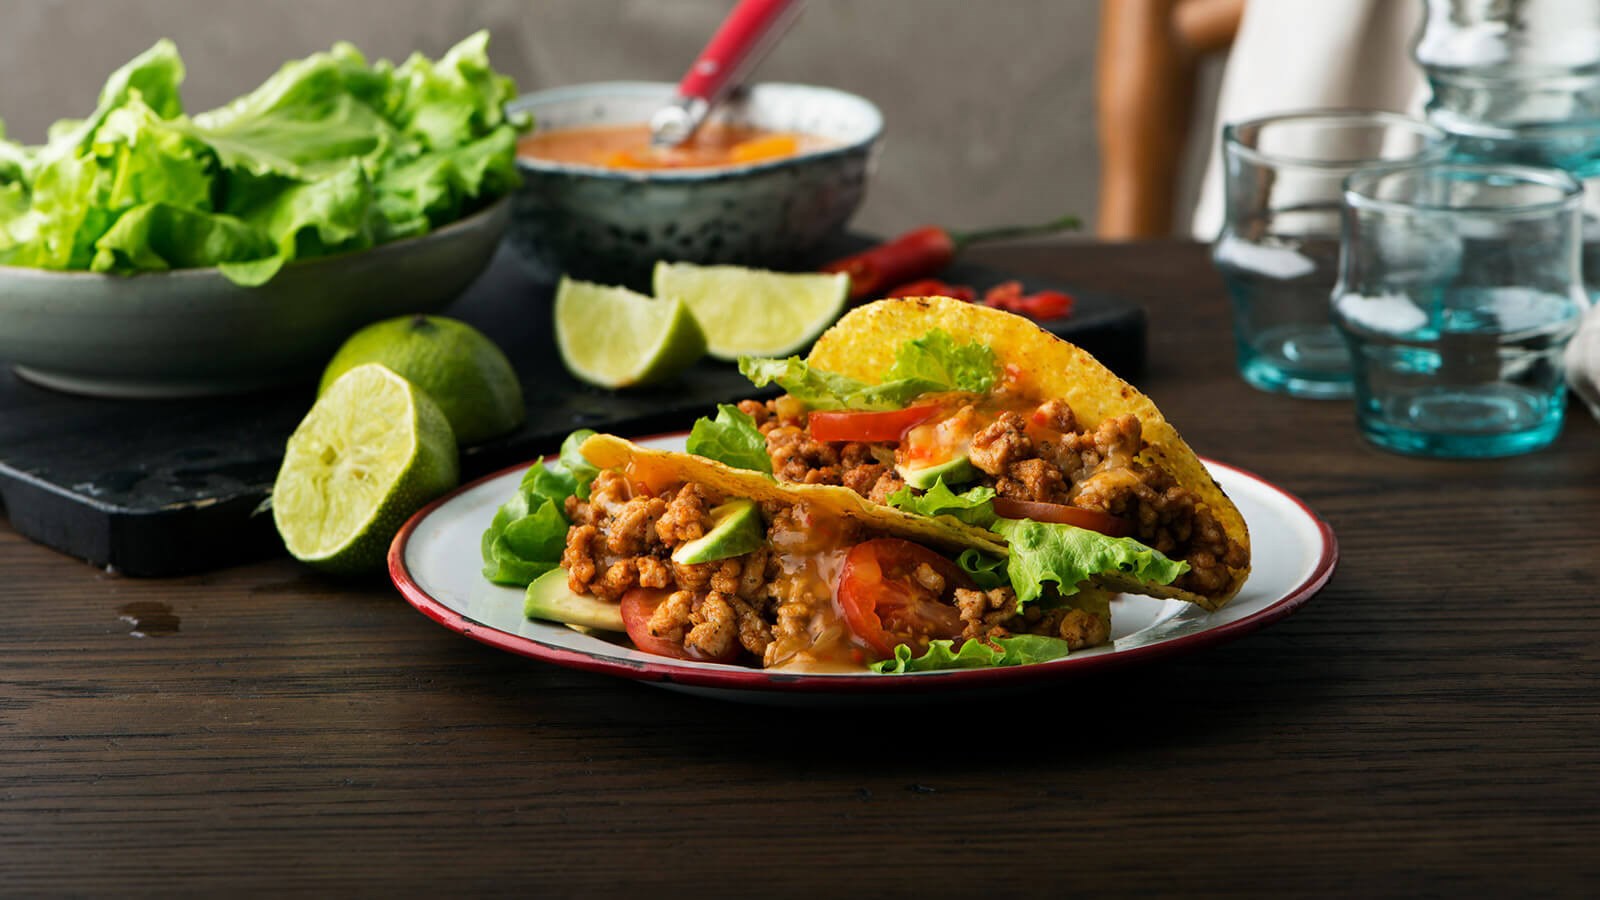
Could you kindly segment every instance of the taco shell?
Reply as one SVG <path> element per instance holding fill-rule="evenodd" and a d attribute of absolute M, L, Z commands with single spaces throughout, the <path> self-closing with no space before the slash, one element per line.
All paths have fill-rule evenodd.
<path fill-rule="evenodd" d="M 897 508 L 872 503 L 849 488 L 833 485 L 780 483 L 763 473 L 731 467 L 714 460 L 685 453 L 645 448 L 610 434 L 594 434 L 579 449 L 587 461 L 604 470 L 633 464 L 652 467 L 672 473 L 677 479 L 713 488 L 728 496 L 793 505 L 804 503 L 822 511 L 864 523 L 876 529 L 922 543 L 951 550 L 974 548 L 1001 557 L 1008 555 L 1005 543 L 995 534 L 948 517 L 932 518 L 908 513 Z"/>
<path fill-rule="evenodd" d="M 1138 460 L 1166 468 L 1179 483 L 1201 499 L 1231 539 L 1249 552 L 1249 534 L 1241 514 L 1182 438 L 1148 397 L 1107 369 L 1084 350 L 1053 335 L 1024 317 L 941 296 L 876 301 L 849 312 L 819 338 L 806 361 L 813 367 L 875 384 L 891 366 L 900 344 L 940 328 L 961 340 L 978 340 L 994 350 L 998 364 L 1019 369 L 1030 392 L 1043 399 L 1058 398 L 1068 403 L 1080 424 L 1092 429 L 1106 419 L 1126 414 L 1138 415 L 1147 447 Z M 1249 575 L 1249 565 L 1230 570 L 1231 580 L 1224 592 L 1208 596 L 1170 587 L 1102 579 L 1104 586 L 1155 596 L 1183 599 L 1213 611 L 1238 593 Z M 889 510 L 863 500 L 845 488 L 827 488 L 854 497 L 858 506 Z M 782 490 L 817 489 L 821 486 L 784 486 Z"/>

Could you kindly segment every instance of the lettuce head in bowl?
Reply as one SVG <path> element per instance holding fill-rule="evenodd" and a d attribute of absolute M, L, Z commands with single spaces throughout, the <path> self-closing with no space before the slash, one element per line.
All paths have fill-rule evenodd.
<path fill-rule="evenodd" d="M 58 121 L 38 147 L 0 139 L 0 355 L 34 380 L 69 390 L 116 394 L 182 394 L 227 391 L 281 382 L 312 374 L 351 331 L 379 317 L 437 309 L 455 298 L 485 267 L 507 226 L 506 198 L 520 183 L 514 144 L 527 122 L 504 110 L 516 87 L 488 63 L 487 34 L 479 31 L 434 60 L 417 53 L 402 63 L 369 62 L 349 43 L 288 63 L 254 91 L 216 109 L 188 116 L 179 93 L 185 70 L 175 46 L 163 40 L 112 74 L 88 117 Z"/>

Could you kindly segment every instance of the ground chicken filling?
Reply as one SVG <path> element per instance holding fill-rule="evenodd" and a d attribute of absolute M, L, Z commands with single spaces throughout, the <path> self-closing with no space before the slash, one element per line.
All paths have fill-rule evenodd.
<path fill-rule="evenodd" d="M 813 439 L 807 427 L 808 411 L 803 403 L 787 395 L 766 402 L 746 400 L 738 407 L 753 418 L 764 435 L 776 478 L 786 482 L 843 485 L 880 504 L 905 485 L 895 465 L 909 463 L 925 444 L 941 445 L 945 454 L 963 450 L 978 475 L 973 483 L 993 487 L 999 497 L 1074 506 L 1119 517 L 1131 525 L 1134 538 L 1172 558 L 1187 561 L 1191 568 L 1174 584 L 1201 594 L 1218 594 L 1232 582 L 1231 570 L 1249 563 L 1245 549 L 1232 540 L 1194 492 L 1178 485 L 1169 471 L 1136 461 L 1144 445 L 1139 417 L 1131 414 L 1109 418 L 1093 428 L 1080 427 L 1070 407 L 1061 400 L 1035 401 L 1001 391 L 991 395 L 949 394 L 918 400 L 938 406 L 935 416 L 911 428 L 896 442 L 824 442 Z"/>
<path fill-rule="evenodd" d="M 755 662 L 766 667 L 796 664 L 858 666 L 884 655 L 848 625 L 837 598 L 842 567 L 853 546 L 881 536 L 850 520 L 816 515 L 808 506 L 761 505 L 767 545 L 740 556 L 688 566 L 671 559 L 673 550 L 706 534 L 712 526 L 711 510 L 726 498 L 698 484 L 682 484 L 654 491 L 635 485 L 619 471 L 604 471 L 593 480 L 587 502 L 571 496 L 565 503 L 570 526 L 561 563 L 572 591 L 618 603 L 632 589 L 651 589 L 664 597 L 648 619 L 649 636 L 682 647 L 688 657 L 710 660 Z M 931 637 L 987 640 L 1025 632 L 1061 637 L 1075 650 L 1107 641 L 1109 621 L 1074 608 L 1016 610 L 1015 593 L 1008 587 L 986 591 L 955 583 L 925 565 L 915 570 L 915 580 L 950 608 L 950 624 L 940 633 L 919 633 L 913 628 L 898 635 L 920 652 Z"/>

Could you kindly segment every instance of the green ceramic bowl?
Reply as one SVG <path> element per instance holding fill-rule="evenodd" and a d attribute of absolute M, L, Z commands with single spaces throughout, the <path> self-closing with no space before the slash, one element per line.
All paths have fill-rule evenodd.
<path fill-rule="evenodd" d="M 829 146 L 781 159 L 705 169 L 630 171 L 520 157 L 517 162 L 525 183 L 515 195 L 510 244 L 544 278 L 566 273 L 590 279 L 648 287 L 650 270 L 658 259 L 782 268 L 808 263 L 821 244 L 840 233 L 863 200 L 883 130 L 883 116 L 869 100 L 835 89 L 801 84 L 761 83 L 715 110 L 711 118 L 780 131 L 796 131 L 829 139 Z M 533 114 L 537 130 L 642 123 L 675 95 L 675 85 L 655 82 L 605 82 L 559 88 L 521 96 L 508 107 Z"/>
<path fill-rule="evenodd" d="M 113 397 L 176 397 L 235 393 L 314 378 L 346 337 L 365 324 L 390 316 L 439 310 L 454 300 L 485 269 L 507 228 L 511 204 L 504 198 L 484 210 L 428 234 L 353 253 L 289 264 L 265 285 L 249 289 L 235 285 L 213 268 L 122 276 L 0 266 L 0 359 L 29 381 L 68 392 Z"/>

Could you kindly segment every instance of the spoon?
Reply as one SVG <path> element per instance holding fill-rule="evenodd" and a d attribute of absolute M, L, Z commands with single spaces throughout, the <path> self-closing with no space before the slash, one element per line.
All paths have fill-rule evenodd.
<path fill-rule="evenodd" d="M 739 0 L 681 80 L 673 100 L 653 114 L 650 123 L 652 149 L 666 149 L 680 145 L 690 139 L 703 122 L 710 110 L 730 92 L 777 41 L 801 11 L 805 0 Z"/>

